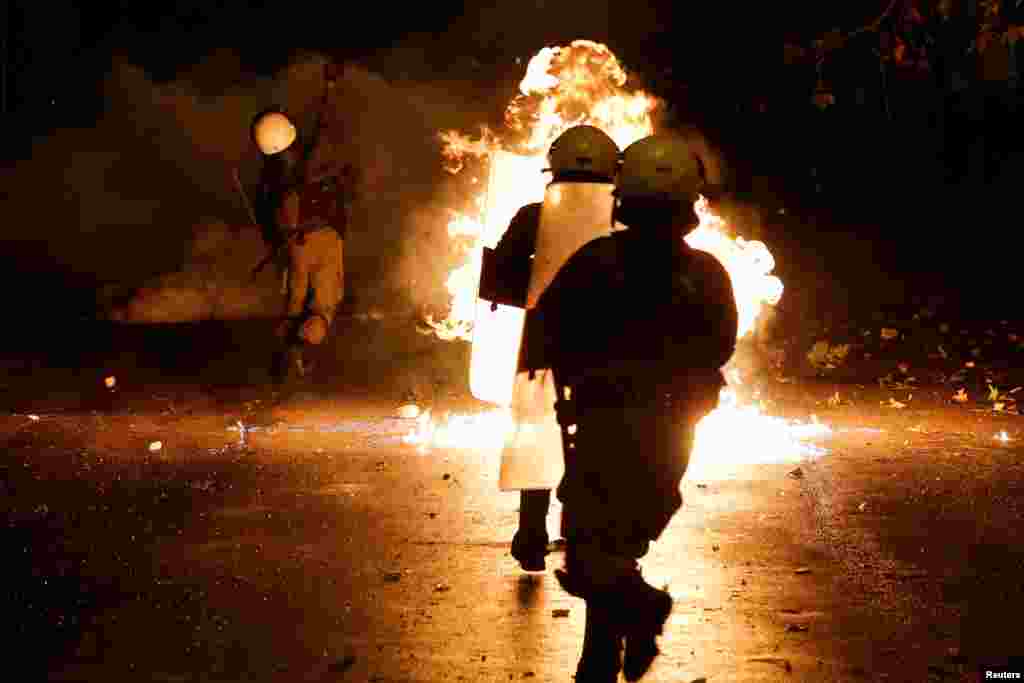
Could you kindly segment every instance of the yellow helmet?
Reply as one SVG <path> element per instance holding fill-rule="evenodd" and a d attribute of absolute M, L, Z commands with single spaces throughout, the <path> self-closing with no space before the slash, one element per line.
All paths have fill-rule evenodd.
<path fill-rule="evenodd" d="M 293 144 L 297 137 L 296 127 L 286 115 L 280 111 L 272 110 L 258 115 L 254 120 L 252 127 L 252 136 L 261 152 L 265 155 L 272 155 L 282 152 Z"/>
<path fill-rule="evenodd" d="M 702 164 L 695 149 L 682 137 L 675 135 L 660 134 L 646 137 L 635 142 L 625 149 L 621 168 L 617 179 L 615 194 L 620 199 L 661 199 L 694 202 L 705 185 Z"/>
<path fill-rule="evenodd" d="M 554 141 L 550 148 L 548 158 L 550 169 L 556 179 L 559 175 L 580 173 L 607 178 L 610 183 L 615 175 L 618 166 L 619 150 L 616 144 L 604 131 L 590 125 L 579 125 L 566 130 Z"/>

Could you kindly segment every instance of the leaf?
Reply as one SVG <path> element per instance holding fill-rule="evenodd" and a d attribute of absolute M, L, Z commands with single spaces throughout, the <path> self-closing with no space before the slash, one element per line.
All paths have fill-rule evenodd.
<path fill-rule="evenodd" d="M 788 65 L 798 63 L 806 58 L 806 50 L 800 46 L 788 43 L 784 45 L 784 62 Z"/>
<path fill-rule="evenodd" d="M 882 403 L 883 406 L 894 408 L 905 408 L 906 404 L 898 401 L 891 397 L 887 403 Z"/>
<path fill-rule="evenodd" d="M 992 31 L 982 31 L 977 37 L 976 42 L 977 50 L 980 54 L 984 52 L 995 37 Z"/>
<path fill-rule="evenodd" d="M 823 47 L 827 52 L 841 48 L 845 43 L 845 38 L 841 32 L 837 29 L 833 29 L 825 34 L 822 40 Z"/>
<path fill-rule="evenodd" d="M 992 401 L 996 401 L 999 397 L 999 390 L 993 385 L 990 382 L 988 385 L 989 394 L 989 398 L 988 400 Z"/>
<path fill-rule="evenodd" d="M 830 92 L 816 92 L 812 99 L 813 103 L 822 111 L 828 107 L 835 104 L 835 98 Z"/>
<path fill-rule="evenodd" d="M 894 62 L 898 64 L 903 64 L 906 54 L 906 44 L 900 39 L 896 37 L 896 44 L 894 48 L 892 57 Z"/>

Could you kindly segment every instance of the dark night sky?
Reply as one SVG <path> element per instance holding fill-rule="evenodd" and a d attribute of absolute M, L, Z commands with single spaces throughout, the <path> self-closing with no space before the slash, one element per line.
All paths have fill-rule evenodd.
<path fill-rule="evenodd" d="M 528 58 L 544 47 L 586 37 L 608 44 L 630 72 L 671 90 L 673 96 L 707 109 L 693 118 L 735 158 L 749 164 L 748 177 L 784 179 L 781 188 L 806 199 L 808 168 L 824 159 L 836 159 L 843 211 L 857 211 L 856 221 L 875 225 L 894 261 L 908 252 L 929 269 L 939 262 L 919 254 L 923 236 L 933 243 L 928 217 L 919 213 L 937 202 L 935 189 L 921 181 L 911 188 L 899 166 L 923 154 L 895 134 L 875 135 L 861 110 L 852 113 L 844 128 L 808 127 L 811 109 L 802 82 L 777 97 L 793 107 L 757 121 L 737 115 L 717 130 L 708 130 L 750 97 L 784 90 L 783 41 L 809 39 L 832 27 L 853 28 L 870 22 L 889 4 L 884 0 L 859 0 L 855 2 L 703 3 L 526 0 L 498 3 L 362 3 L 347 15 L 343 3 L 288 2 L 270 5 L 227 0 L 170 4 L 16 0 L 8 3 L 8 117 L 19 134 L 2 149 L 23 160 L 32 154 L 42 178 L 58 167 L 68 176 L 69 195 L 83 202 L 84 210 L 68 203 L 68 217 L 105 216 L 90 193 L 73 187 L 100 176 L 88 164 L 89 154 L 58 155 L 60 144 L 90 144 L 95 155 L 129 168 L 129 150 L 143 168 L 157 170 L 154 159 L 141 160 L 148 149 L 174 181 L 138 192 L 138 212 L 171 196 L 193 196 L 211 216 L 224 214 L 202 184 L 214 183 L 207 149 L 196 149 L 199 158 L 182 161 L 176 121 L 144 116 L 155 112 L 150 99 L 152 83 L 181 78 L 211 101 L 250 75 L 268 75 L 286 64 L 298 43 L 358 61 L 373 78 L 374 97 L 387 92 L 393 79 L 403 83 L 393 89 L 396 104 L 412 82 L 430 85 L 434 119 L 415 122 L 430 132 L 447 125 L 451 112 L 483 123 L 488 114 L 466 107 L 493 100 L 498 106 L 480 105 L 500 120 L 502 97 L 513 92 Z M 146 69 L 147 82 L 110 80 L 110 74 L 126 74 L 114 60 L 121 56 Z M 59 127 L 95 128 L 111 112 L 101 136 L 54 135 L 43 145 L 32 146 Z M 240 46 L 211 68 L 192 69 L 223 45 Z M 122 222 L 147 219 L 120 208 Z M 909 245 L 898 255 L 894 246 L 896 238 Z M 433 149 L 424 166 L 436 167 Z M 16 160 L 9 172 L 25 175 Z M 940 206 L 930 213 L 946 220 Z M 112 131 L 110 120 L 125 125 Z M 395 148 L 395 158 L 409 151 Z"/>
<path fill-rule="evenodd" d="M 229 0 L 173 3 L 105 2 L 85 3 L 14 0 L 10 4 L 7 109 L 25 113 L 42 126 L 87 125 L 101 108 L 99 83 L 108 70 L 112 53 L 121 53 L 145 67 L 154 81 L 170 80 L 221 45 L 236 45 L 244 70 L 265 74 L 284 64 L 293 49 L 286 45 L 322 45 L 339 57 L 364 58 L 410 41 L 428 45 L 429 60 L 419 66 L 423 80 L 444 74 L 454 59 L 473 57 L 486 66 L 512 62 L 510 55 L 532 54 L 541 47 L 587 36 L 610 44 L 627 64 L 643 73 L 673 65 L 675 74 L 691 84 L 714 82 L 736 92 L 763 82 L 766 68 L 778 61 L 784 34 L 810 34 L 837 23 L 851 26 L 869 19 L 887 3 L 875 0 L 846 4 L 839 12 L 823 3 L 700 3 L 681 8 L 679 3 L 548 2 L 544 0 L 496 3 L 360 3 L 358 12 L 345 12 L 343 3 L 294 2 L 269 4 Z"/>

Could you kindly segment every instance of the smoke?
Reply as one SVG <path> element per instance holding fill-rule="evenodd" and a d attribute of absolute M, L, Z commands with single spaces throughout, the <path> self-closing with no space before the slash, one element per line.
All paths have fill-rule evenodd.
<path fill-rule="evenodd" d="M 231 50 L 222 50 L 169 84 L 154 83 L 142 69 L 124 61 L 115 62 L 105 81 L 106 110 L 93 129 L 62 129 L 35 144 L 29 157 L 5 176 L 5 217 L 21 230 L 5 230 L 1 239 L 5 252 L 45 255 L 45 262 L 23 265 L 23 269 L 80 274 L 96 281 L 127 286 L 174 287 L 183 300 L 209 301 L 195 295 L 194 288 L 223 289 L 218 311 L 234 310 L 238 316 L 258 309 L 266 296 L 250 296 L 248 305 L 233 305 L 222 300 L 249 284 L 245 276 L 262 250 L 257 231 L 242 229 L 251 222 L 233 178 L 235 169 L 250 192 L 258 174 L 259 158 L 249 139 L 249 123 L 255 114 L 270 105 L 284 106 L 305 130 L 322 91 L 322 58 L 305 55 L 271 78 L 245 74 Z M 445 128 L 469 128 L 493 116 L 492 105 L 471 87 L 454 81 L 435 85 L 393 80 L 355 64 L 346 68 L 336 94 L 354 159 L 362 174 L 346 251 L 349 290 L 358 305 L 379 307 L 417 305 L 438 300 L 450 262 L 444 228 L 452 198 L 451 178 L 442 169 L 437 132 Z M 219 315 L 206 304 L 198 303 L 155 314 L 157 318 L 197 319 Z M 272 287 L 275 283 L 265 279 L 253 286 Z"/>

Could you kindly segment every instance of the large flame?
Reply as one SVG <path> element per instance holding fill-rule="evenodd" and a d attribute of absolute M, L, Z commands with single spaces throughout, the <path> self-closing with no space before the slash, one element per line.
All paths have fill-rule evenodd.
<path fill-rule="evenodd" d="M 437 321 L 429 316 L 426 321 L 443 340 L 472 340 L 473 323 L 480 311 L 476 298 L 483 247 L 495 247 L 515 212 L 525 204 L 542 201 L 549 178 L 544 171 L 548 146 L 571 125 L 590 124 L 605 130 L 621 148 L 654 132 L 651 116 L 659 101 L 641 91 L 626 91 L 627 75 L 607 46 L 589 41 L 574 41 L 569 47 L 544 48 L 529 62 L 517 96 L 506 109 L 505 128 L 500 135 L 484 128 L 476 139 L 451 130 L 441 134 L 447 170 L 458 175 L 482 163 L 487 167 L 487 184 L 471 175 L 472 184 L 486 188 L 469 202 L 469 211 L 454 212 L 448 227 L 453 249 L 464 262 L 452 270 L 445 285 L 451 297 L 451 308 L 445 320 Z M 822 452 L 804 444 L 803 439 L 829 432 L 821 424 L 802 425 L 763 415 L 760 406 L 740 406 L 734 387 L 741 381 L 737 372 L 729 372 L 730 386 L 723 390 L 718 408 L 700 423 L 690 472 L 707 470 L 712 463 L 773 461 Z M 731 276 L 739 313 L 739 338 L 751 333 L 764 306 L 774 306 L 782 297 L 783 283 L 771 273 L 775 261 L 765 244 L 736 237 L 702 197 L 695 205 L 700 225 L 686 237 L 687 244 L 716 256 Z M 511 419 L 506 408 L 474 415 L 449 415 L 442 423 L 425 414 L 405 440 L 414 444 L 499 450 Z M 496 344 L 517 346 L 523 310 L 511 308 L 504 311 L 499 328 L 489 330 Z M 498 404 L 507 406 L 508 400 L 495 400 Z"/>
<path fill-rule="evenodd" d="M 447 170 L 457 175 L 467 170 L 474 159 L 487 166 L 488 182 L 465 212 L 454 211 L 447 229 L 463 262 L 451 272 L 445 285 L 451 297 L 451 308 L 444 321 L 426 320 L 441 339 L 471 340 L 476 311 L 476 295 L 483 247 L 495 247 L 516 211 L 526 204 L 542 201 L 549 176 L 545 173 L 547 149 L 561 133 L 572 126 L 586 124 L 601 128 L 622 148 L 654 132 L 651 115 L 658 101 L 641 91 L 628 93 L 623 87 L 628 77 L 610 50 L 602 44 L 581 40 L 566 47 L 544 48 L 530 61 L 520 87 L 521 94 L 514 98 L 505 111 L 505 127 L 500 136 L 484 127 L 476 139 L 451 130 L 440 133 Z M 509 326 L 515 326 L 515 315 L 509 315 Z M 470 179 L 473 184 L 480 184 L 475 174 Z"/>

